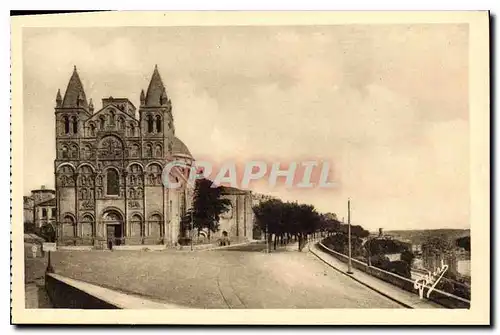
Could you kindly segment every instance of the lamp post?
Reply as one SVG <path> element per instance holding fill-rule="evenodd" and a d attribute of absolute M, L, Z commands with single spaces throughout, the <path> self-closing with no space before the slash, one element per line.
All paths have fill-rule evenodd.
<path fill-rule="evenodd" d="M 351 249 L 351 231 L 350 212 L 350 199 L 348 199 L 348 268 L 347 273 L 349 274 L 353 274 L 352 269 L 352 263 L 351 258 L 352 254 Z"/>
<path fill-rule="evenodd" d="M 194 206 L 191 211 L 191 225 L 190 236 L 191 234 L 190 243 L 190 248 L 192 252 L 193 250 L 193 238 L 194 222 Z"/>

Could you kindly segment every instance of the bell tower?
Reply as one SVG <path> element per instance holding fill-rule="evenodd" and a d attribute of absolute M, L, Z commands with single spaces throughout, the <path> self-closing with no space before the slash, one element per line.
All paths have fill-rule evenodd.
<path fill-rule="evenodd" d="M 139 108 L 141 130 L 142 136 L 145 146 L 143 149 L 146 159 L 150 155 L 151 149 L 150 144 L 153 148 L 152 157 L 163 159 L 172 154 L 172 145 L 175 134 L 173 123 L 172 107 L 171 102 L 167 95 L 166 89 L 163 83 L 157 66 L 155 66 L 146 94 L 142 89 L 140 96 L 140 110 Z"/>
<path fill-rule="evenodd" d="M 91 114 L 83 86 L 75 65 L 63 98 L 59 89 L 56 95 L 55 118 L 57 159 L 78 159 L 78 150 L 71 152 L 71 148 L 74 148 L 77 143 L 79 138 L 83 136 L 83 122 L 91 116 Z"/>

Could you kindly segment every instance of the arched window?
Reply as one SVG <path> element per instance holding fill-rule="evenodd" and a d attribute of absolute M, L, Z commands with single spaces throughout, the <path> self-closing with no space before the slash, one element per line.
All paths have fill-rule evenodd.
<path fill-rule="evenodd" d="M 161 145 L 157 144 L 159 145 L 156 145 L 155 152 L 155 157 L 161 157 L 162 155 L 162 149 Z"/>
<path fill-rule="evenodd" d="M 146 147 L 146 157 L 152 157 L 153 155 L 153 148 L 151 144 L 147 144 Z"/>
<path fill-rule="evenodd" d="M 95 125 L 92 123 L 90 123 L 89 128 L 90 132 L 90 136 L 94 137 L 95 135 Z"/>
<path fill-rule="evenodd" d="M 133 144 L 130 149 L 130 156 L 133 157 L 138 157 L 139 155 L 139 145 L 137 144 Z"/>
<path fill-rule="evenodd" d="M 161 168 L 158 164 L 152 164 L 148 166 L 146 177 L 147 175 L 147 183 L 150 185 L 162 185 Z"/>
<path fill-rule="evenodd" d="M 124 121 L 123 117 L 120 116 L 118 119 L 118 128 L 119 130 L 123 130 L 125 127 L 125 119 Z"/>
<path fill-rule="evenodd" d="M 89 144 L 85 144 L 82 149 L 82 157 L 83 159 L 87 159 L 91 158 L 91 156 L 92 150 L 90 145 Z"/>
<path fill-rule="evenodd" d="M 75 228 L 75 222 L 72 216 L 68 215 L 66 215 L 63 220 L 63 236 L 66 237 L 71 237 L 71 238 L 75 237 L 76 233 Z"/>
<path fill-rule="evenodd" d="M 104 130 L 105 126 L 105 120 L 104 116 L 101 116 L 99 119 L 100 125 L 100 129 L 103 130 Z"/>
<path fill-rule="evenodd" d="M 108 169 L 106 177 L 106 181 L 107 185 L 106 192 L 107 195 L 119 195 L 120 185 L 119 177 L 118 172 L 114 169 Z"/>
<path fill-rule="evenodd" d="M 114 125 L 115 123 L 115 113 L 112 109 L 109 114 L 109 117 L 110 125 Z"/>
<path fill-rule="evenodd" d="M 153 133 L 153 119 L 151 115 L 148 115 L 147 117 L 147 121 L 148 133 Z"/>
<path fill-rule="evenodd" d="M 133 123 L 130 123 L 130 128 L 129 132 L 130 131 L 129 135 L 131 136 L 135 136 L 135 127 Z"/>
<path fill-rule="evenodd" d="M 70 130 L 70 121 L 68 116 L 64 116 L 64 128 L 65 134 L 69 134 Z"/>
<path fill-rule="evenodd" d="M 91 238 L 93 235 L 93 218 L 89 215 L 85 215 L 82 220 L 81 223 L 81 233 L 83 238 Z"/>
<path fill-rule="evenodd" d="M 161 133 L 162 129 L 162 120 L 160 115 L 157 115 L 156 118 L 156 132 Z"/>
<path fill-rule="evenodd" d="M 71 158 L 75 159 L 78 158 L 78 146 L 75 144 L 71 146 L 70 158 Z"/>
<path fill-rule="evenodd" d="M 61 154 L 63 159 L 69 158 L 68 157 L 68 147 L 64 145 L 63 145 L 61 149 Z"/>
<path fill-rule="evenodd" d="M 150 217 L 150 236 L 155 237 L 161 237 L 162 235 L 161 222 L 162 224 L 161 216 L 157 214 L 155 214 Z"/>
<path fill-rule="evenodd" d="M 75 117 L 72 118 L 73 132 L 74 134 L 78 134 L 78 119 Z"/>
<path fill-rule="evenodd" d="M 132 216 L 131 225 L 131 236 L 134 237 L 138 237 L 143 236 L 142 218 L 137 214 L 136 214 Z"/>

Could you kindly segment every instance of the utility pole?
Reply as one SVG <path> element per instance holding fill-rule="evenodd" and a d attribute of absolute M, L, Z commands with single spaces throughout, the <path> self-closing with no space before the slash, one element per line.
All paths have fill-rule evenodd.
<path fill-rule="evenodd" d="M 191 251 L 193 251 L 193 238 L 194 222 L 194 206 L 192 206 L 191 213 L 191 225 L 190 236 L 191 234 L 190 242 L 191 246 L 190 247 Z"/>
<path fill-rule="evenodd" d="M 351 229 L 350 210 L 350 199 L 348 199 L 348 269 L 347 273 L 349 274 L 353 274 L 352 269 L 352 263 L 351 258 L 352 254 L 351 249 Z"/>

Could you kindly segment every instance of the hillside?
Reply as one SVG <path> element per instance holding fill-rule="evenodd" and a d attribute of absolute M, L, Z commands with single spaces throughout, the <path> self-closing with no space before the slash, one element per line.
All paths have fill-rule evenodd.
<path fill-rule="evenodd" d="M 408 240 L 412 242 L 412 244 L 422 244 L 426 240 L 431 237 L 438 237 L 450 240 L 453 242 L 458 238 L 465 236 L 470 236 L 470 229 L 427 229 L 425 230 L 397 230 L 385 231 L 383 235 L 391 235 L 398 239 Z"/>

